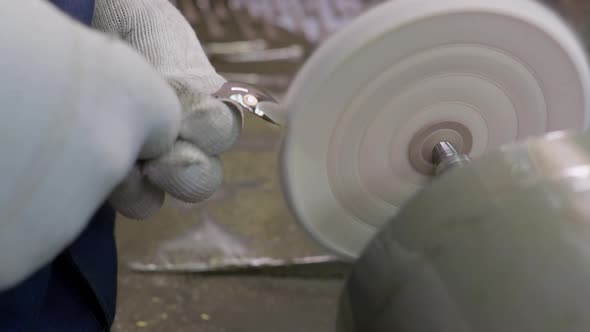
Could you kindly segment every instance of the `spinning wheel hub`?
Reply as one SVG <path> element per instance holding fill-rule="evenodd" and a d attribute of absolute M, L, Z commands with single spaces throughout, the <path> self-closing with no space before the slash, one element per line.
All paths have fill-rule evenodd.
<path fill-rule="evenodd" d="M 473 138 L 469 129 L 460 123 L 454 122 L 442 122 L 424 128 L 418 131 L 412 138 L 408 147 L 408 157 L 415 170 L 425 175 L 432 175 L 437 164 L 433 159 L 433 152 L 440 142 L 447 142 L 455 149 L 461 153 L 468 155 L 471 151 Z"/>

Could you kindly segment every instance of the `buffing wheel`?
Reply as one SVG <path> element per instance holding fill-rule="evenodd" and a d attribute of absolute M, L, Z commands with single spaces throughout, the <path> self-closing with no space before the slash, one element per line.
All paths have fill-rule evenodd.
<path fill-rule="evenodd" d="M 306 230 L 321 244 L 344 257 L 355 258 L 380 226 L 395 215 L 402 204 L 428 182 L 432 175 L 432 148 L 440 141 L 448 141 L 461 152 L 475 158 L 500 145 L 551 131 L 566 129 L 583 129 L 588 121 L 589 85 L 588 68 L 583 50 L 575 36 L 553 12 L 532 0 L 396 0 L 379 5 L 327 40 L 312 56 L 299 73 L 288 92 L 283 104 L 289 115 L 282 150 L 282 180 L 286 195 L 293 211 Z"/>

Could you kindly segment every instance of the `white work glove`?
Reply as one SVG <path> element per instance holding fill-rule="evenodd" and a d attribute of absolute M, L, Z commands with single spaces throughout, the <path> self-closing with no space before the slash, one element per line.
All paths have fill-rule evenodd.
<path fill-rule="evenodd" d="M 0 1 L 0 44 L 2 48 L 0 60 L 0 225 L 0 290 L 13 286 L 50 261 L 80 234 L 92 215 L 108 196 L 116 185 L 123 180 L 138 158 L 157 158 L 170 149 L 178 135 L 181 113 L 178 99 L 166 81 L 139 55 L 125 44 L 82 26 L 60 12 L 45 1 L 33 0 Z"/>
<path fill-rule="evenodd" d="M 240 132 L 241 124 L 239 115 L 210 95 L 221 87 L 225 80 L 217 74 L 209 62 L 200 44 L 194 31 L 178 10 L 167 0 L 96 0 L 93 27 L 106 33 L 115 35 L 127 42 L 147 59 L 159 73 L 164 76 L 177 93 L 182 105 L 183 113 L 179 139 L 169 153 L 159 159 L 138 164 L 110 198 L 110 202 L 121 214 L 134 219 L 142 219 L 153 215 L 162 205 L 165 192 L 185 202 L 197 202 L 207 198 L 215 192 L 222 180 L 222 167 L 218 155 L 228 149 L 234 143 Z"/>

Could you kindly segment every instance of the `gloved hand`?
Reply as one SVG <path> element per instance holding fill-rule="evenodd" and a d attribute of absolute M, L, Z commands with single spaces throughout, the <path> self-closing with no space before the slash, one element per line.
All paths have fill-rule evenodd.
<path fill-rule="evenodd" d="M 0 290 L 14 285 L 48 262 L 78 236 L 91 216 L 118 183 L 123 180 L 138 158 L 147 159 L 159 157 L 171 148 L 179 132 L 181 111 L 177 96 L 164 79 L 139 55 L 126 45 L 104 35 L 85 28 L 59 12 L 45 1 L 34 0 L 0 1 L 0 43 L 2 50 L 0 61 L 0 174 Z"/>
<path fill-rule="evenodd" d="M 93 27 L 104 32 L 117 35 L 128 43 L 146 58 L 158 72 L 166 78 L 176 92 L 182 105 L 183 113 L 179 138 L 170 152 L 158 159 L 138 164 L 131 172 L 127 178 L 115 191 L 111 197 L 110 202 L 121 214 L 134 219 L 142 219 L 152 215 L 162 206 L 165 191 L 178 199 L 188 202 L 198 202 L 212 195 L 221 183 L 222 177 L 222 168 L 218 155 L 228 149 L 235 141 L 239 134 L 241 126 L 240 116 L 221 102 L 213 98 L 211 94 L 219 89 L 226 80 L 217 74 L 209 62 L 200 44 L 194 31 L 178 10 L 167 0 L 96 0 Z"/>

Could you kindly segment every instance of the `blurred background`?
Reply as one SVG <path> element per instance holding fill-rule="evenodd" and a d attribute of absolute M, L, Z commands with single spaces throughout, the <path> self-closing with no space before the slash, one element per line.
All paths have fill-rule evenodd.
<path fill-rule="evenodd" d="M 260 332 L 316 332 L 332 331 L 340 289 L 349 265 L 339 261 L 314 243 L 299 228 L 287 208 L 279 184 L 277 159 L 280 140 L 280 130 L 260 120 L 247 117 L 243 134 L 233 150 L 224 155 L 225 183 L 212 199 L 203 204 L 189 205 L 168 198 L 164 210 L 155 218 L 142 222 L 120 219 L 117 224 L 117 238 L 120 256 L 118 313 L 113 332 L 141 331 Z M 259 86 L 280 100 L 296 72 L 316 47 L 332 33 L 369 8 L 384 1 L 364 0 L 175 0 L 175 4 L 194 28 L 214 66 L 225 78 Z M 565 17 L 586 45 L 590 45 L 590 0 L 543 0 L 546 4 Z M 253 266 L 266 263 L 279 266 L 266 268 Z"/>

